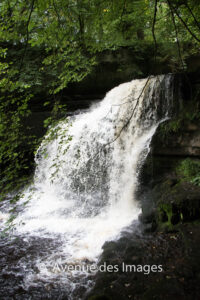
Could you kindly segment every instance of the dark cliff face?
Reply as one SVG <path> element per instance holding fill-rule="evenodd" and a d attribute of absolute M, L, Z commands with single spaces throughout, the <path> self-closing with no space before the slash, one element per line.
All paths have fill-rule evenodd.
<path fill-rule="evenodd" d="M 187 124 L 183 125 L 180 132 L 173 132 L 175 133 L 169 135 L 167 139 L 163 142 L 158 132 L 154 138 L 153 147 L 153 154 L 155 155 L 166 156 L 173 156 L 182 157 L 187 156 L 196 157 L 200 158 L 200 123 L 196 121 L 195 123 L 191 121 Z"/>
<path fill-rule="evenodd" d="M 158 226 L 163 225 L 162 222 L 171 226 L 174 218 L 176 224 L 185 220 L 183 214 L 191 215 L 191 221 L 194 220 L 193 215 L 195 215 L 196 220 L 200 220 L 200 181 L 198 181 L 200 174 L 200 118 L 199 105 L 200 103 L 198 78 L 191 74 L 175 75 L 175 83 L 173 112 L 170 119 L 159 125 L 151 143 L 151 150 L 141 172 L 141 184 L 140 191 L 151 190 L 150 195 L 151 203 L 157 219 Z M 152 213 L 148 205 L 144 202 L 144 210 L 146 215 L 151 215 Z M 190 217 L 186 217 L 187 221 Z"/>
<path fill-rule="evenodd" d="M 167 132 L 167 133 L 163 131 L 163 127 L 171 126 L 170 121 L 167 121 L 158 128 L 157 131 L 152 140 L 151 147 L 151 153 L 147 159 L 146 163 L 151 169 L 151 173 L 147 176 L 151 176 L 150 180 L 156 180 L 160 175 L 160 179 L 166 174 L 172 172 L 176 167 L 179 163 L 187 158 L 194 159 L 200 159 L 200 120 L 187 121 L 187 119 L 185 124 L 181 124 L 177 131 Z"/>
<path fill-rule="evenodd" d="M 199 87 L 198 76 L 193 74 L 176 74 L 174 78 L 174 98 L 173 111 L 169 120 L 164 123 L 166 124 L 161 124 L 158 129 L 152 140 L 152 152 L 154 156 L 164 156 L 185 157 L 189 156 L 194 157 L 200 157 L 200 102 Z"/>
<path fill-rule="evenodd" d="M 175 74 L 174 77 L 173 90 L 174 88 L 173 105 L 169 119 L 159 125 L 156 132 L 151 141 L 151 150 L 141 173 L 141 181 L 147 184 L 155 184 L 157 181 L 174 172 L 178 164 L 183 160 L 187 158 L 195 159 L 200 159 L 200 101 L 198 75 L 197 77 L 192 74 Z"/>

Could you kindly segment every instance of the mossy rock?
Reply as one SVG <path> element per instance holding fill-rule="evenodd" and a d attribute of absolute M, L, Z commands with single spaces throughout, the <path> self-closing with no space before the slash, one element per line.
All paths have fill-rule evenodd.
<path fill-rule="evenodd" d="M 160 229 L 166 228 L 169 229 L 173 229 L 176 224 L 187 222 L 192 222 L 200 220 L 200 187 L 187 182 L 183 182 L 175 184 L 173 184 L 172 180 L 167 180 L 160 185 L 156 186 L 154 193 L 154 197 L 156 205 L 156 218 L 158 225 Z"/>

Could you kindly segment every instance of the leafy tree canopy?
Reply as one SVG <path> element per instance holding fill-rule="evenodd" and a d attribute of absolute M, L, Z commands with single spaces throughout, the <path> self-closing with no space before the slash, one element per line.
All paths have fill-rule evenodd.
<path fill-rule="evenodd" d="M 71 82 L 80 81 L 91 72 L 96 63 L 95 57 L 98 53 L 108 49 L 113 51 L 121 47 L 130 47 L 141 50 L 148 44 L 153 44 L 155 49 L 154 55 L 160 60 L 170 56 L 175 71 L 185 68 L 185 59 L 189 56 L 198 52 L 200 40 L 200 7 L 199 0 L 87 0 L 1 0 L 0 5 L 0 135 L 1 142 L 0 153 L 1 190 L 12 188 L 12 184 L 20 178 L 20 183 L 30 170 L 33 150 L 35 146 L 35 139 L 27 133 L 28 128 L 24 134 L 23 120 L 30 113 L 29 102 L 34 95 L 43 91 L 47 94 L 55 95 L 64 89 Z"/>

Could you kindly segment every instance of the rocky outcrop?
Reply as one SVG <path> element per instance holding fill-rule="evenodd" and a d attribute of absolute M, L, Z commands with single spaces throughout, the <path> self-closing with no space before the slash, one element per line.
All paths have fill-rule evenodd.
<path fill-rule="evenodd" d="M 200 241 L 199 228 L 199 224 L 183 224 L 180 231 L 163 232 L 157 231 L 150 235 L 140 235 L 136 232 L 127 235 L 114 242 L 107 242 L 104 246 L 104 251 L 101 260 L 98 264 L 116 265 L 121 266 L 123 262 L 127 265 L 133 265 L 152 266 L 162 266 L 162 272 L 151 272 L 144 274 L 146 272 L 131 271 L 133 272 L 123 272 L 120 268 L 118 272 L 99 272 L 96 276 L 96 283 L 92 291 L 88 292 L 87 300 L 171 300 L 199 300 L 200 287 L 199 283 L 200 277 L 199 266 L 200 260 L 199 245 Z"/>
<path fill-rule="evenodd" d="M 169 134 L 168 134 L 167 138 L 163 136 L 161 131 L 159 129 L 153 139 L 152 143 L 153 147 L 152 151 L 154 156 L 173 156 L 184 157 L 189 156 L 196 157 L 200 157 L 200 123 L 198 122 L 187 122 L 189 123 L 185 124 L 178 129 L 178 132 L 173 132 Z"/>
<path fill-rule="evenodd" d="M 200 186 L 197 185 L 191 182 L 190 178 L 185 178 L 181 170 L 177 171 L 179 167 L 186 158 L 190 158 L 192 163 L 200 161 L 200 124 L 198 120 L 194 122 L 187 122 L 176 131 L 175 132 L 163 133 L 162 124 L 158 129 L 152 140 L 151 146 L 152 150 L 147 159 L 141 173 L 141 186 L 139 191 L 143 196 L 141 197 L 143 205 L 143 214 L 142 218 L 145 223 L 153 222 L 153 228 L 155 228 L 155 221 L 158 228 L 172 229 L 175 225 L 188 222 L 200 221 Z M 152 201 L 145 201 L 146 197 Z"/>
<path fill-rule="evenodd" d="M 200 221 L 200 187 L 188 182 L 177 182 L 171 179 L 169 179 L 161 184 L 156 186 L 153 191 L 153 195 L 156 209 L 156 219 L 158 227 L 161 228 L 173 229 L 174 226 L 181 223 L 185 223 L 189 222 Z"/>

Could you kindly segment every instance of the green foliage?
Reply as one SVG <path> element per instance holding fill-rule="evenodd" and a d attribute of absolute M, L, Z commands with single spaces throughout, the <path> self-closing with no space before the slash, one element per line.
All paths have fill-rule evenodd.
<path fill-rule="evenodd" d="M 34 167 L 33 162 L 33 152 L 37 143 L 36 137 L 30 134 L 30 129 L 25 127 L 24 124 L 25 120 L 29 114 L 29 110 L 27 108 L 27 98 L 23 99 L 18 97 L 17 102 L 21 100 L 20 104 L 16 103 L 14 98 L 11 106 L 8 100 L 6 103 L 8 107 L 5 107 L 5 102 L 0 105 L 0 140 L 1 138 L 0 151 L 0 197 L 4 197 L 4 194 L 14 189 L 17 191 L 20 187 L 28 183 L 30 179 L 30 174 Z"/>
<path fill-rule="evenodd" d="M 109 49 L 113 51 L 121 47 L 131 47 L 140 60 L 145 61 L 144 55 L 147 44 L 154 48 L 155 40 L 152 35 L 152 27 L 154 20 L 156 42 L 158 46 L 157 57 L 158 61 L 169 64 L 174 72 L 186 67 L 186 58 L 199 52 L 200 29 L 199 25 L 200 5 L 196 0 L 180 1 L 158 1 L 155 20 L 154 0 L 89 0 L 22 0 L 18 1 L 12 0 L 2 0 L 0 4 L 0 113 L 0 185 L 1 193 L 11 190 L 14 185 L 17 189 L 26 182 L 34 166 L 33 161 L 33 154 L 38 144 L 36 138 L 31 135 L 29 128 L 25 128 L 25 121 L 30 113 L 30 102 L 34 102 L 37 95 L 45 95 L 45 100 L 41 99 L 45 106 L 53 108 L 52 117 L 44 122 L 46 127 L 55 122 L 65 110 L 60 106 L 58 94 L 66 88 L 69 83 L 83 80 L 93 69 L 96 64 L 96 55 L 100 52 Z M 180 124 L 171 125 L 171 131 L 176 131 Z"/>
<path fill-rule="evenodd" d="M 160 128 L 161 138 L 164 140 L 169 134 L 178 132 L 182 127 L 183 120 L 182 118 L 179 118 L 171 120 L 168 122 L 164 122 L 166 123 L 161 124 Z"/>
<path fill-rule="evenodd" d="M 188 181 L 196 185 L 200 186 L 200 161 L 188 158 L 184 160 L 183 160 L 176 169 L 177 174 L 178 174 L 182 181 Z"/>

